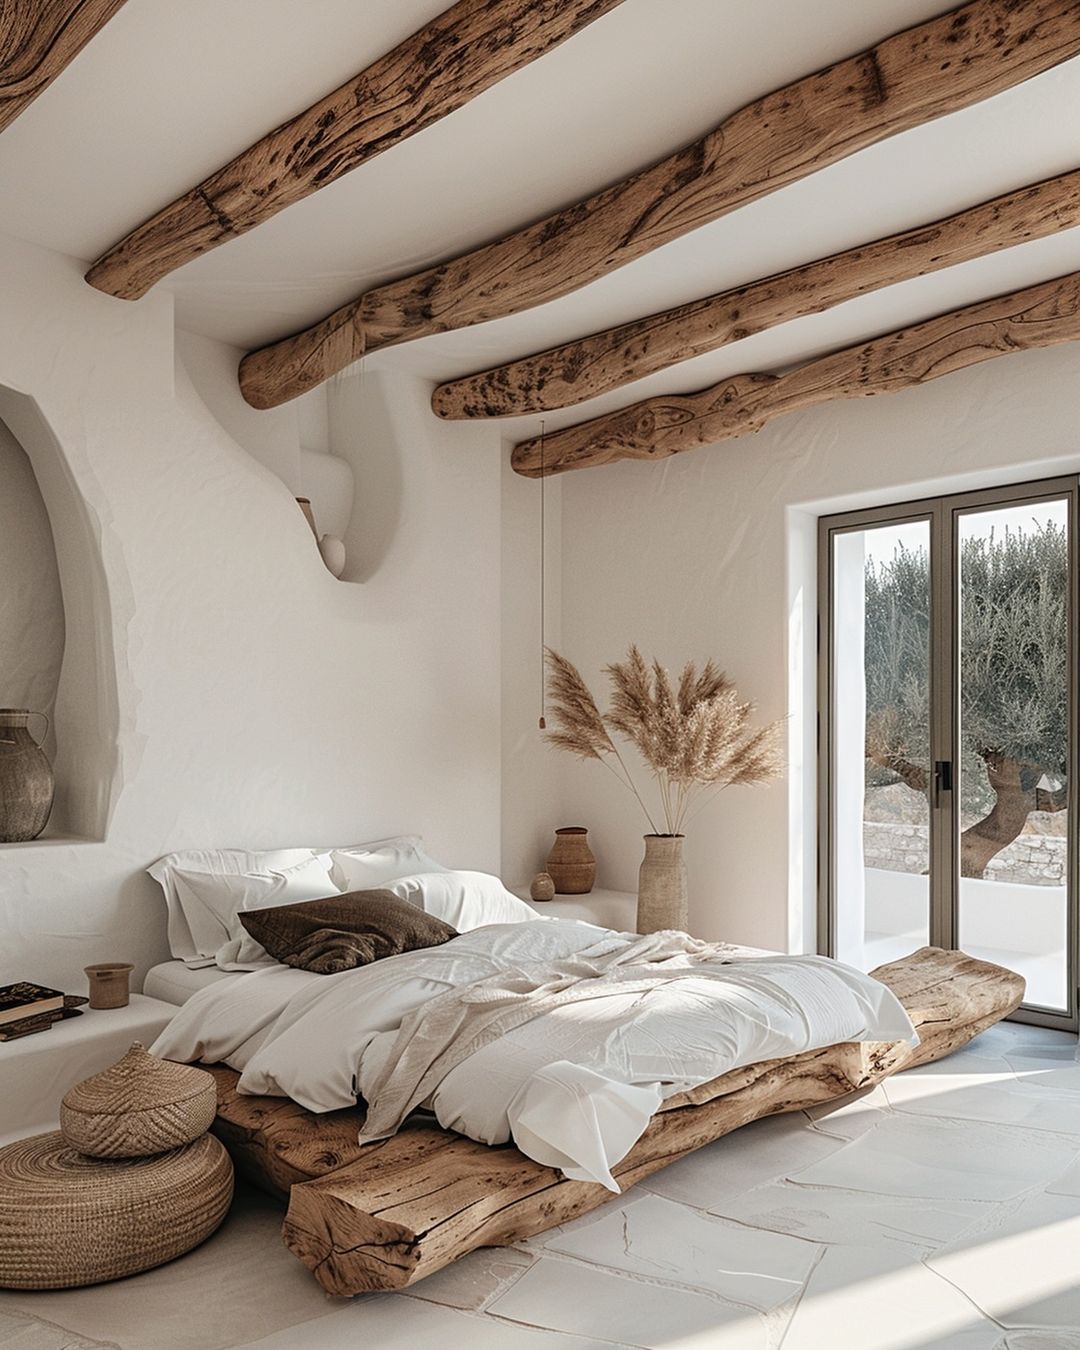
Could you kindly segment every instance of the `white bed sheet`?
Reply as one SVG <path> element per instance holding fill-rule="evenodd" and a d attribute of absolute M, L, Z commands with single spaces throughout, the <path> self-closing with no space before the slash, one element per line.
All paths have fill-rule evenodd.
<path fill-rule="evenodd" d="M 143 992 L 148 996 L 179 1006 L 185 1004 L 195 993 L 221 980 L 233 979 L 244 973 L 222 970 L 215 967 L 190 968 L 181 960 L 177 959 L 161 963 L 151 968 L 145 977 Z"/>

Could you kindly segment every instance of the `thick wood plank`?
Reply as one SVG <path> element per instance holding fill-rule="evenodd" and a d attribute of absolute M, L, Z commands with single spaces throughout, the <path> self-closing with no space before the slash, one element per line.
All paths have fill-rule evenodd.
<path fill-rule="evenodd" d="M 238 1096 L 235 1073 L 217 1067 L 220 1103 L 216 1129 L 241 1168 L 279 1195 L 292 1191 L 283 1233 L 286 1242 L 331 1293 L 403 1287 L 479 1246 L 506 1244 L 557 1225 L 604 1202 L 610 1194 L 598 1184 L 573 1181 L 524 1157 L 513 1147 L 490 1148 L 432 1126 L 410 1125 L 393 1138 L 360 1149 L 356 1142 L 358 1116 L 350 1110 L 319 1118 L 284 1100 Z M 613 1171 L 624 1189 L 682 1155 L 756 1118 L 831 1100 L 871 1084 L 900 1069 L 942 1057 L 1015 1009 L 1024 996 L 1021 976 L 959 953 L 925 948 L 874 973 L 900 997 L 921 1034 L 920 1046 L 846 1044 L 738 1069 L 667 1102 L 633 1150 Z"/>
<path fill-rule="evenodd" d="M 387 1146 L 380 1158 L 363 1158 L 325 1177 L 294 1187 L 283 1231 L 286 1245 L 313 1270 L 324 1289 L 340 1294 L 406 1286 L 479 1246 L 509 1244 L 562 1223 L 605 1202 L 611 1194 L 597 1184 L 574 1181 L 529 1161 L 514 1148 L 492 1149 L 446 1135 L 446 1147 L 398 1157 Z M 1022 977 L 963 955 L 927 948 L 875 972 L 904 1002 L 922 1037 L 920 1045 L 843 1045 L 735 1071 L 696 1091 L 701 1104 L 670 1102 L 613 1173 L 624 1190 L 679 1157 L 757 1118 L 828 1101 L 873 1084 L 902 1068 L 940 1058 L 1019 1006 L 1025 986 Z"/>
<path fill-rule="evenodd" d="M 703 299 L 691 302 L 438 386 L 432 397 L 432 409 L 443 418 L 505 417 L 556 409 L 604 394 L 633 381 L 800 316 L 821 311 L 868 292 L 1080 225 L 1080 174 L 1078 170 L 999 197 L 928 225 L 905 231 Z"/>
<path fill-rule="evenodd" d="M 889 38 L 875 47 L 748 104 L 703 138 L 658 163 L 570 207 L 456 259 L 368 291 L 311 328 L 248 355 L 240 366 L 243 395 L 254 407 L 267 408 L 296 397 L 377 348 L 497 318 L 564 295 L 729 212 L 882 139 L 998 93 L 1080 52 L 1080 7 L 1072 0 L 972 0 L 957 10 Z"/>
<path fill-rule="evenodd" d="M 272 132 L 146 221 L 97 260 L 85 277 L 96 288 L 124 299 L 136 299 L 169 272 L 251 229 L 457 109 L 505 77 L 544 55 L 623 0 L 462 0 L 332 93 Z"/>
<path fill-rule="evenodd" d="M 543 447 L 543 474 L 558 473 L 630 459 L 655 460 L 757 431 L 777 417 L 832 400 L 876 396 L 925 383 L 969 366 L 1011 353 L 1080 340 L 1080 272 L 976 304 L 817 359 L 784 374 L 740 374 L 694 394 L 650 398 L 608 415 L 593 418 L 546 435 Z M 536 437 L 517 444 L 512 455 L 513 468 L 527 477 L 541 477 L 541 440 Z"/>
<path fill-rule="evenodd" d="M 0 132 L 13 122 L 25 109 L 66 67 L 90 40 L 121 8 L 126 0 L 0 0 Z"/>

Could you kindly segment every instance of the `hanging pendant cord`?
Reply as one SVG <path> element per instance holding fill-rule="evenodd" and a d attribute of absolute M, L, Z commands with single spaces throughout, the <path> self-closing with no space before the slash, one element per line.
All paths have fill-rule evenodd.
<path fill-rule="evenodd" d="M 541 475 L 540 519 L 541 530 L 540 547 L 540 682 L 540 713 L 538 725 L 540 730 L 546 730 L 545 705 L 546 600 L 546 483 L 544 453 L 545 422 L 541 419 L 539 444 Z"/>

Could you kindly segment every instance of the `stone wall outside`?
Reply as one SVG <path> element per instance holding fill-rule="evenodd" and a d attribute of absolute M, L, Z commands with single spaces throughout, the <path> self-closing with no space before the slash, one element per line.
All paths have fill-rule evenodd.
<path fill-rule="evenodd" d="M 987 880 L 1034 885 L 1062 885 L 1065 877 L 1067 858 L 1067 839 L 1061 835 L 1050 835 L 1025 831 L 993 859 L 985 874 Z M 922 873 L 927 870 L 929 854 L 928 825 L 891 821 L 866 820 L 863 827 L 864 859 L 866 866 L 890 871 Z"/>

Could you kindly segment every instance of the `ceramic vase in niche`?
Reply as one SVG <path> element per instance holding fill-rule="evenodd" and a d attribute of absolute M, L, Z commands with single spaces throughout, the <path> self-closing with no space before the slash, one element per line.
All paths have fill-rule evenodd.
<path fill-rule="evenodd" d="M 134 965 L 124 962 L 110 962 L 92 965 L 84 968 L 89 984 L 89 1005 L 91 1009 L 113 1009 L 127 1006 L 129 1002 L 129 976 Z"/>
<path fill-rule="evenodd" d="M 339 578 L 344 570 L 346 563 L 346 552 L 344 542 L 339 538 L 329 534 L 323 534 L 318 542 L 318 548 L 324 563 L 328 570 L 335 578 Z"/>
<path fill-rule="evenodd" d="M 590 893 L 595 881 L 596 863 L 588 843 L 588 830 L 584 827 L 564 827 L 556 830 L 556 839 L 545 865 L 545 870 L 553 880 L 556 893 L 573 895 Z"/>
<path fill-rule="evenodd" d="M 645 855 L 639 870 L 639 884 L 637 914 L 637 931 L 641 934 L 667 930 L 687 931 L 688 915 L 687 871 L 683 855 L 684 835 L 645 835 Z"/>
<path fill-rule="evenodd" d="M 26 709 L 0 709 L 0 842 L 21 842 L 36 839 L 45 828 L 51 811 L 54 793 L 54 777 L 52 768 L 41 746 L 33 739 L 28 726 L 30 717 L 41 716 L 48 726 L 46 714 L 36 714 Z"/>

